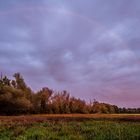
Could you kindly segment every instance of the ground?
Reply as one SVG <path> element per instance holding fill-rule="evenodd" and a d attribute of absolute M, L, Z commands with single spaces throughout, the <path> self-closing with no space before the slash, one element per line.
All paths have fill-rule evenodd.
<path fill-rule="evenodd" d="M 87 114 L 67 114 L 59 115 L 61 114 L 53 115 L 48 115 L 44 114 L 42 115 L 38 115 L 6 116 L 0 116 L 0 140 L 140 140 L 140 115 L 136 114 L 122 114 L 124 115 L 116 114 L 91 114 L 93 115 Z"/>

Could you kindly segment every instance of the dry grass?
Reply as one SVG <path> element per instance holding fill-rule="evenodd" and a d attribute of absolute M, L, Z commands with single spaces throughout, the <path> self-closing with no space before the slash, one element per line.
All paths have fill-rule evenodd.
<path fill-rule="evenodd" d="M 52 121 L 62 121 L 60 120 L 67 121 L 75 121 L 92 120 L 108 120 L 121 121 L 125 121 L 140 122 L 140 114 L 39 114 L 37 115 L 30 115 L 14 116 L 0 116 L 0 122 L 6 123 L 9 122 L 13 122 L 26 123 L 24 124 L 29 123 L 39 122 Z"/>

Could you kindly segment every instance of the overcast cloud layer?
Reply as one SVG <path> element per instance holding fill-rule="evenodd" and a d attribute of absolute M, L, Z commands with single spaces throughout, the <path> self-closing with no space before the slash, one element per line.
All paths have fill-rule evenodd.
<path fill-rule="evenodd" d="M 47 86 L 53 89 L 60 90 L 66 89 L 73 95 L 89 101 L 95 98 L 100 101 L 115 104 L 119 106 L 132 107 L 140 107 L 140 28 L 140 0 L 69 0 L 21 0 L 0 0 L 0 71 L 9 76 L 16 72 L 20 72 L 24 77 L 28 84 L 35 90 L 37 90 L 44 86 Z"/>

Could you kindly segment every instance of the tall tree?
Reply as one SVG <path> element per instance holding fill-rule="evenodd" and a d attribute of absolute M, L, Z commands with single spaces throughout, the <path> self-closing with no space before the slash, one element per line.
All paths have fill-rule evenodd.
<path fill-rule="evenodd" d="M 45 87 L 43 88 L 38 92 L 37 93 L 37 97 L 38 97 L 36 101 L 40 109 L 40 111 L 45 113 L 48 109 L 47 106 L 49 102 L 49 100 L 52 94 L 52 90 L 48 89 L 50 88 Z"/>
<path fill-rule="evenodd" d="M 27 87 L 25 83 L 23 78 L 20 73 L 16 73 L 12 76 L 15 78 L 16 86 L 17 89 L 26 90 Z"/>
<path fill-rule="evenodd" d="M 15 80 L 12 80 L 11 84 L 14 86 L 12 87 L 22 90 L 22 92 L 23 92 L 25 97 L 30 100 L 31 100 L 31 96 L 32 92 L 31 88 L 28 87 L 25 82 L 23 77 L 22 77 L 20 73 L 16 73 L 13 75 L 15 78 Z"/>

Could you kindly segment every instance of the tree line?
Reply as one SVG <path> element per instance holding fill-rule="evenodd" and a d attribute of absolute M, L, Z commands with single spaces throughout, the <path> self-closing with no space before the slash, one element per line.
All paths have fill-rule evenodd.
<path fill-rule="evenodd" d="M 20 73 L 16 73 L 12 76 L 15 78 L 11 80 L 6 76 L 1 76 L 0 81 L 0 115 L 7 115 L 28 114 L 36 114 L 40 113 L 57 114 L 81 113 L 132 113 L 140 113 L 140 108 L 120 108 L 115 105 L 113 105 L 106 103 L 101 103 L 95 100 L 89 103 L 79 98 L 76 98 L 72 96 L 66 91 L 65 90 L 60 92 L 52 90 L 47 87 L 45 87 L 40 90 L 36 92 L 33 92 L 31 88 L 25 83 L 24 79 Z"/>

